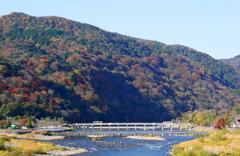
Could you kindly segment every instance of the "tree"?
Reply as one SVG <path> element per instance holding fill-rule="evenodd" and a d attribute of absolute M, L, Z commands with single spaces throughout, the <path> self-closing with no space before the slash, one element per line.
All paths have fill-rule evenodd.
<path fill-rule="evenodd" d="M 8 128 L 9 127 L 11 127 L 11 123 L 9 119 L 8 119 L 5 126 Z"/>
<path fill-rule="evenodd" d="M 215 119 L 214 125 L 214 129 L 220 129 L 221 131 L 221 129 L 226 127 L 225 119 L 222 117 L 220 119 L 219 117 L 216 121 Z"/>
<path fill-rule="evenodd" d="M 232 125 L 234 123 L 235 119 L 234 117 L 226 116 L 225 119 L 225 124 L 228 126 Z"/>
<path fill-rule="evenodd" d="M 1 113 L 0 116 L 0 120 L 5 120 L 6 119 Z"/>
<path fill-rule="evenodd" d="M 28 121 L 26 125 L 26 127 L 31 128 L 33 128 L 33 126 L 31 122 L 32 121 L 30 117 L 29 116 Z"/>

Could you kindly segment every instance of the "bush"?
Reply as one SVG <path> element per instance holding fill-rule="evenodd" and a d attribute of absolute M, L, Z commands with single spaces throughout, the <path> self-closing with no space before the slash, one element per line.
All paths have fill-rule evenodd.
<path fill-rule="evenodd" d="M 37 148 L 33 150 L 33 153 L 38 154 L 46 154 L 46 150 L 45 152 L 42 148 Z"/>
<path fill-rule="evenodd" d="M 230 133 L 230 131 L 225 128 L 222 129 L 222 130 L 218 132 L 219 134 L 224 135 L 228 133 Z"/>
<path fill-rule="evenodd" d="M 201 143 L 204 143 L 204 139 L 205 138 L 201 137 L 197 140 Z"/>
<path fill-rule="evenodd" d="M 61 147 L 60 150 L 63 151 L 67 151 L 67 148 L 65 147 Z"/>
<path fill-rule="evenodd" d="M 184 148 L 183 147 L 175 146 L 173 149 L 173 154 L 177 156 L 178 155 L 184 151 Z"/>
<path fill-rule="evenodd" d="M 15 150 L 7 152 L 6 156 L 26 156 L 21 152 L 23 151 L 18 150 L 20 149 L 15 149 Z"/>
<path fill-rule="evenodd" d="M 227 137 L 224 136 L 220 134 L 214 134 L 216 135 L 212 136 L 212 140 L 215 141 L 222 141 L 227 140 Z"/>
<path fill-rule="evenodd" d="M 25 150 L 24 152 L 23 150 L 23 155 L 26 156 L 34 156 L 35 155 L 33 151 L 31 150 Z"/>
<path fill-rule="evenodd" d="M 5 140 L 1 138 L 0 139 L 0 150 L 6 150 L 6 148 L 4 144 Z"/>

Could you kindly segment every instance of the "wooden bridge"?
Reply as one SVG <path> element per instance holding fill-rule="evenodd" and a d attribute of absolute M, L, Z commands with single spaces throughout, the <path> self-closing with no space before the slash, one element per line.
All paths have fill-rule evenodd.
<path fill-rule="evenodd" d="M 98 122 L 95 122 L 91 123 L 77 123 L 69 125 L 73 128 L 78 129 L 89 129 L 108 130 L 163 130 L 161 131 L 168 130 L 179 130 L 181 131 L 182 129 L 186 130 L 190 130 L 190 124 L 184 124 L 168 122 L 158 123 L 106 123 Z"/>

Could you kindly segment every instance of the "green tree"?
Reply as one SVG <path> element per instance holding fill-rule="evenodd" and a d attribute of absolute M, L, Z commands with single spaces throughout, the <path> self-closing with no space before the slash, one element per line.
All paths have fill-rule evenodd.
<path fill-rule="evenodd" d="M 6 119 L 1 113 L 0 116 L 0 120 L 5 120 Z"/>
<path fill-rule="evenodd" d="M 26 125 L 26 127 L 31 128 L 33 128 L 33 126 L 31 122 L 32 122 L 31 118 L 29 116 L 28 121 Z"/>
<path fill-rule="evenodd" d="M 62 117 L 60 118 L 58 118 L 58 122 L 61 124 L 64 124 L 65 122 L 64 118 Z"/>
<path fill-rule="evenodd" d="M 234 117 L 229 116 L 225 116 L 224 120 L 225 118 L 225 124 L 228 126 L 232 125 L 234 123 L 235 119 Z"/>
<path fill-rule="evenodd" d="M 8 119 L 5 126 L 8 128 L 9 127 L 11 127 L 11 123 L 9 119 Z"/>

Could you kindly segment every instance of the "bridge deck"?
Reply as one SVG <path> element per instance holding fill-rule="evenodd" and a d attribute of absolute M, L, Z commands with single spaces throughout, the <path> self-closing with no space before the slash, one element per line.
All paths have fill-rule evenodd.
<path fill-rule="evenodd" d="M 73 127 L 77 129 L 119 129 L 117 130 L 124 129 L 143 129 L 145 130 L 150 129 L 154 130 L 156 129 L 160 129 L 164 130 L 164 129 L 168 128 L 172 130 L 173 129 L 180 129 L 180 131 L 183 127 L 189 129 L 190 124 L 186 124 L 172 123 L 139 123 L 135 122 L 137 123 L 77 123 L 70 125 Z"/>

